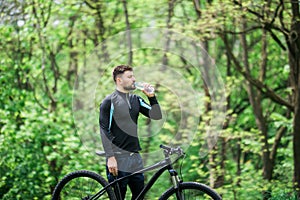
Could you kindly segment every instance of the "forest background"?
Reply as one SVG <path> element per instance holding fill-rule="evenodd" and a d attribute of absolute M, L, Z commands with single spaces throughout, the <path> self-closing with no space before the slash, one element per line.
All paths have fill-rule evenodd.
<path fill-rule="evenodd" d="M 155 137 L 150 136 L 158 125 L 142 118 L 139 123 L 143 125 L 141 132 L 147 136 L 141 138 L 143 153 L 155 152 L 161 143 L 169 143 L 170 138 L 176 139 L 179 145 L 192 132 L 193 139 L 185 143 L 187 156 L 184 160 L 182 170 L 185 180 L 202 182 L 214 188 L 226 199 L 298 199 L 300 192 L 300 124 L 300 13 L 298 0 L 192 0 L 149 1 L 131 0 L 126 1 L 62 0 L 47 1 L 41 0 L 0 0 L 0 101 L 0 199 L 50 199 L 52 191 L 59 180 L 68 173 L 75 170 L 88 169 L 104 175 L 104 160 L 95 156 L 94 148 L 101 148 L 98 126 L 98 107 L 102 99 L 114 89 L 110 74 L 113 66 L 122 63 L 133 65 L 138 70 L 151 74 L 151 66 L 161 66 L 162 81 L 169 70 L 173 70 L 192 87 L 198 102 L 201 107 L 201 112 L 194 111 L 192 116 L 178 105 L 183 97 L 169 90 L 158 82 L 152 82 L 157 88 L 157 95 L 166 117 Z M 186 59 L 171 52 L 171 48 L 181 50 L 195 47 L 183 46 L 168 32 L 158 42 L 162 47 L 142 48 L 134 49 L 133 44 L 146 42 L 141 35 L 153 29 L 142 29 L 147 27 L 156 28 L 153 30 L 174 30 L 188 40 L 201 45 L 201 51 L 206 52 L 215 65 L 218 81 L 204 76 L 211 68 L 201 72 Z M 90 97 L 95 105 L 88 113 L 80 113 L 85 98 L 76 98 L 75 91 L 84 91 L 92 85 L 84 85 L 88 78 L 83 76 L 90 69 L 99 79 L 94 82 L 94 97 Z M 216 109 L 213 104 L 211 82 L 218 83 L 225 98 L 221 110 Z M 208 128 L 219 133 L 215 144 L 206 154 L 202 152 L 205 141 L 210 142 L 206 134 Z M 155 199 L 169 184 L 170 179 L 163 179 L 155 186 L 156 190 L 149 194 L 149 199 Z M 90 138 L 80 134 L 81 120 L 91 124 L 88 128 Z M 88 65 L 95 49 L 100 56 L 95 63 L 104 63 L 99 67 Z M 215 117 L 224 114 L 226 116 L 216 130 L 211 123 Z M 118 47 L 127 51 L 117 55 L 113 54 Z M 175 87 L 180 88 L 180 81 L 169 83 Z M 96 144 L 90 148 L 91 138 L 97 140 Z M 151 158 L 145 158 L 145 164 L 152 164 Z M 209 57 L 201 55 L 199 62 Z M 190 125 L 196 119 L 197 125 Z M 119 40 L 114 40 L 117 34 Z"/>

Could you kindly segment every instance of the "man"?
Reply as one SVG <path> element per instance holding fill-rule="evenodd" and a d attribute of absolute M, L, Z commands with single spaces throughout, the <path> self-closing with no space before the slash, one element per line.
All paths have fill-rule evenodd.
<path fill-rule="evenodd" d="M 139 153 L 141 149 L 138 137 L 137 128 L 137 124 L 139 113 L 142 113 L 143 115 L 152 119 L 158 120 L 162 118 L 161 110 L 156 98 L 154 92 L 148 92 L 149 84 L 145 84 L 143 92 L 148 98 L 150 105 L 145 102 L 140 96 L 131 94 L 131 91 L 135 90 L 135 79 L 132 67 L 125 65 L 121 65 L 114 68 L 113 73 L 113 77 L 116 87 L 115 91 L 104 99 L 100 106 L 100 129 L 102 142 L 107 160 L 107 174 L 109 182 L 113 181 L 115 177 L 120 178 L 143 168 L 143 164 L 142 159 Z M 122 197 L 124 200 L 128 184 L 132 193 L 132 199 L 136 199 L 138 195 L 142 190 L 144 186 L 144 175 L 140 173 L 125 179 L 119 184 Z"/>

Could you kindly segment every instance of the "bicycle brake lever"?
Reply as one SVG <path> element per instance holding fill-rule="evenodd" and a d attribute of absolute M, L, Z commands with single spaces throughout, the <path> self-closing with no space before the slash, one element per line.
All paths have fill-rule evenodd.
<path fill-rule="evenodd" d="M 174 149 L 176 154 L 180 156 L 183 155 L 184 155 L 184 153 L 181 147 L 179 145 L 178 147 Z"/>

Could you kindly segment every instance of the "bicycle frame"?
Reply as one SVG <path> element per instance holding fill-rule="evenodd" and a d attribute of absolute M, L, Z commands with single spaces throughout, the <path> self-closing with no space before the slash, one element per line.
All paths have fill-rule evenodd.
<path fill-rule="evenodd" d="M 136 200 L 142 200 L 143 198 L 146 194 L 152 187 L 157 180 L 163 173 L 164 172 L 168 170 L 172 178 L 172 180 L 174 187 L 177 187 L 180 181 L 179 181 L 176 170 L 173 169 L 172 162 L 170 158 L 171 157 L 167 157 L 162 161 L 158 162 L 150 166 L 138 171 L 131 174 L 118 179 L 110 183 L 102 189 L 96 194 L 92 197 L 89 199 L 98 199 L 101 195 L 105 193 L 107 188 L 109 187 L 113 187 L 115 185 L 120 181 L 134 175 L 138 173 L 142 173 L 153 170 L 159 168 L 160 168 L 151 178 L 147 184 L 145 186 L 139 195 Z M 184 155 L 181 155 L 176 158 L 174 162 L 176 162 L 179 158 L 183 156 Z M 119 200 L 122 200 L 120 199 L 116 198 Z"/>

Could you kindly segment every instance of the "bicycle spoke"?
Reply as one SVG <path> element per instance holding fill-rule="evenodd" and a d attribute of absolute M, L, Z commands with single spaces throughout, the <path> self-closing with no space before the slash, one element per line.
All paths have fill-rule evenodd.
<path fill-rule="evenodd" d="M 60 198 L 64 200 L 75 199 L 73 200 L 79 199 L 83 200 L 87 200 L 89 199 L 98 192 L 101 188 L 99 187 L 100 185 L 97 181 L 90 178 L 84 177 L 79 177 L 75 179 L 74 179 L 66 184 L 62 190 L 60 194 Z M 109 199 L 106 193 L 102 197 L 101 195 L 101 199 Z"/>

